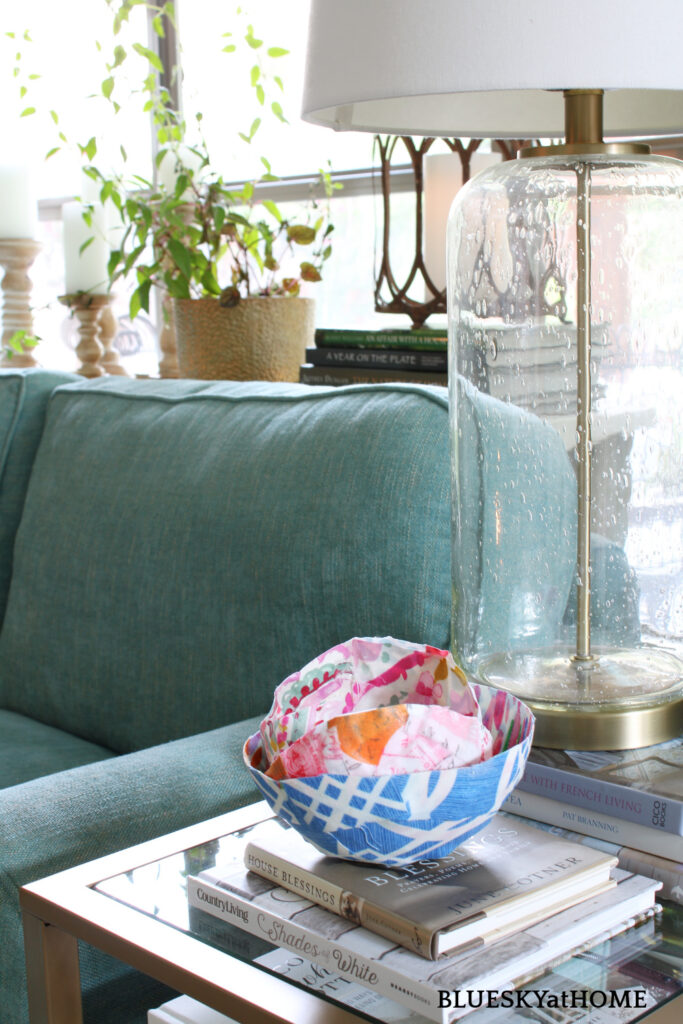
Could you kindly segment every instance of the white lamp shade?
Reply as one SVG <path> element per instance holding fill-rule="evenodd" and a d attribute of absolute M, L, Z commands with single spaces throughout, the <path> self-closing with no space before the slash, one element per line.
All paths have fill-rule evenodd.
<path fill-rule="evenodd" d="M 572 4 L 549 0 L 355 0 L 312 0 L 302 117 L 312 122 L 341 130 L 361 130 L 394 134 L 496 138 L 550 138 L 564 135 L 562 89 L 605 89 L 604 126 L 605 136 L 665 136 L 683 133 L 683 0 L 572 0 Z"/>

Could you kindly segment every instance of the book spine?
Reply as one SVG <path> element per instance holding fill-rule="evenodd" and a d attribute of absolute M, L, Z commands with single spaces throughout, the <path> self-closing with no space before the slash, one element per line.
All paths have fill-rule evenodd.
<path fill-rule="evenodd" d="M 675 860 L 681 855 L 682 840 L 678 836 L 631 822 L 627 822 L 601 812 L 591 811 L 547 797 L 522 791 L 517 787 L 506 800 L 501 809 L 523 817 L 570 829 L 583 835 L 593 836 L 608 842 Z"/>
<path fill-rule="evenodd" d="M 439 1024 L 447 1024 L 447 1013 L 438 1007 L 438 990 L 405 975 L 336 941 L 324 937 L 287 919 L 275 915 L 230 891 L 193 876 L 187 876 L 188 900 L 190 904 L 267 941 L 274 945 L 294 952 L 337 973 L 351 981 L 359 983 L 428 1017 Z"/>
<path fill-rule="evenodd" d="M 608 781 L 591 778 L 580 773 L 538 764 L 528 761 L 518 788 L 526 792 L 569 802 L 574 806 L 608 814 L 614 817 L 679 836 L 683 835 L 683 803 Z"/>
<path fill-rule="evenodd" d="M 447 351 L 405 350 L 358 348 L 321 347 L 323 348 L 306 348 L 306 361 L 316 366 L 336 366 L 356 368 L 380 369 L 417 370 L 443 373 L 447 372 Z"/>
<path fill-rule="evenodd" d="M 447 333 L 426 331 L 368 331 L 318 328 L 315 332 L 315 346 L 325 347 L 329 346 L 336 347 L 356 346 L 370 348 L 397 348 L 447 350 Z"/>
<path fill-rule="evenodd" d="M 355 898 L 353 894 L 305 869 L 253 844 L 248 844 L 245 851 L 245 867 L 272 882 L 318 904 L 324 908 L 389 940 L 400 944 L 427 959 L 432 959 L 434 932 L 406 919 L 401 915 L 361 898 Z"/>
<path fill-rule="evenodd" d="M 304 364 L 300 366 L 299 382 L 315 385 L 326 385 L 339 386 L 363 383 L 398 383 L 429 384 L 441 386 L 446 386 L 448 382 L 447 375 L 429 371 L 404 371 L 385 369 L 372 369 L 332 366 L 327 367 Z"/>

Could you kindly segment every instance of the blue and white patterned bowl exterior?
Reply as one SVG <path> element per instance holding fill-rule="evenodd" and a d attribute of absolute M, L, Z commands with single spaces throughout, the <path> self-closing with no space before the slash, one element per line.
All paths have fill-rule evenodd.
<path fill-rule="evenodd" d="M 243 754 L 246 767 L 274 812 L 306 838 L 323 853 L 344 859 L 394 866 L 406 865 L 419 859 L 444 857 L 487 825 L 522 776 L 533 738 L 534 718 L 529 708 L 511 694 L 475 684 L 474 689 L 481 708 L 483 721 L 494 736 L 494 757 L 476 765 L 447 770 L 383 776 L 320 775 L 315 777 L 272 780 L 261 771 L 261 736 L 257 733 L 246 741 Z"/>

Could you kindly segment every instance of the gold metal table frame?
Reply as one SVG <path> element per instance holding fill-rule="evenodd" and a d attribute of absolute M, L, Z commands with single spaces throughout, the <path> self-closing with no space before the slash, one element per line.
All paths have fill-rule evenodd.
<path fill-rule="evenodd" d="M 273 814 L 263 801 L 59 873 L 21 888 L 20 897 L 24 921 L 30 1024 L 83 1024 L 77 940 L 81 940 L 179 991 L 244 1024 L 356 1024 L 367 1019 L 239 959 L 92 888 L 100 882 L 244 828 Z M 647 1024 L 679 1024 L 683 1016 L 683 993 L 647 1014 Z"/>

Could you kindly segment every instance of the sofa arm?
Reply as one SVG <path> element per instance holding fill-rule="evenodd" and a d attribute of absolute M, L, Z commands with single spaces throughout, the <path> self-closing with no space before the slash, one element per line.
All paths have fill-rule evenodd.
<path fill-rule="evenodd" d="M 198 822 L 261 798 L 242 763 L 241 748 L 245 738 L 258 728 L 258 717 L 208 732 L 37 779 L 0 791 L 0 947 L 2 954 L 3 997 L 0 1020 L 14 1023 L 27 1020 L 23 940 L 18 894 L 19 886 L 63 869 Z"/>

